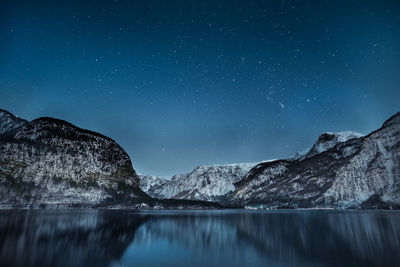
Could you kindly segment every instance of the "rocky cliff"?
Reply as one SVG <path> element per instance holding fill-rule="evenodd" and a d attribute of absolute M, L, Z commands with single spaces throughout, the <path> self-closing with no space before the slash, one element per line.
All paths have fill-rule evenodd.
<path fill-rule="evenodd" d="M 66 206 L 94 205 L 126 203 L 136 203 L 150 198 L 139 189 L 139 178 L 132 166 L 130 159 L 126 152 L 112 139 L 95 132 L 79 128 L 65 121 L 47 117 L 36 119 L 30 122 L 20 119 L 5 111 L 0 111 L 0 152 L 0 205 L 5 206 L 41 206 L 45 205 Z"/>
<path fill-rule="evenodd" d="M 243 180 L 237 183 L 235 192 L 230 196 L 230 200 L 234 203 L 245 205 L 252 204 L 263 204 L 268 206 L 296 208 L 303 207 L 307 208 L 314 207 L 345 208 L 399 208 L 400 204 L 400 113 L 397 113 L 384 123 L 382 127 L 366 136 L 355 136 L 342 142 L 338 142 L 318 152 L 318 144 L 321 140 L 332 139 L 332 136 L 321 136 L 315 145 L 305 157 L 299 159 L 281 160 L 259 164 L 250 171 Z"/>

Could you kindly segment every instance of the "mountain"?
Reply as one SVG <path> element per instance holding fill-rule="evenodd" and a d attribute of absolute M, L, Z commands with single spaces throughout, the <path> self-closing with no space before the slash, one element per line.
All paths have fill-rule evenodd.
<path fill-rule="evenodd" d="M 125 206 L 136 207 L 145 203 L 144 207 L 163 208 L 217 208 L 222 206 L 215 203 L 208 203 L 203 201 L 215 201 L 223 204 L 240 206 L 249 205 L 265 205 L 269 207 L 294 208 L 400 208 L 400 113 L 396 114 L 384 123 L 381 128 L 365 136 L 354 132 L 330 133 L 322 134 L 312 148 L 303 155 L 287 159 L 268 161 L 259 163 L 206 166 L 199 166 L 189 173 L 175 175 L 169 180 L 158 177 L 141 175 L 141 180 L 133 168 L 129 156 L 115 141 L 101 134 L 80 128 L 62 120 L 44 117 L 29 121 L 19 118 L 4 110 L 0 110 L 0 207 L 74 207 Z M 147 192 L 150 196 L 143 192 L 140 188 Z"/>
<path fill-rule="evenodd" d="M 28 123 L 28 121 L 15 116 L 6 110 L 0 109 L 0 136 L 4 134 L 20 127 Z"/>
<path fill-rule="evenodd" d="M 278 160 L 259 164 L 249 171 L 244 179 L 237 183 L 235 191 L 230 196 L 230 202 L 242 205 L 250 205 L 263 204 L 269 206 L 296 208 L 300 207 L 353 208 L 400 208 L 400 113 L 397 113 L 385 122 L 382 127 L 366 136 L 360 136 L 354 133 L 342 135 L 328 134 L 321 135 L 317 142 L 305 156 L 295 159 Z"/>
<path fill-rule="evenodd" d="M 328 132 L 321 134 L 316 142 L 310 150 L 303 156 L 299 157 L 299 159 L 303 159 L 311 157 L 317 154 L 319 154 L 330 149 L 339 143 L 345 142 L 348 140 L 355 138 L 359 138 L 365 135 L 363 135 L 363 134 L 351 131 L 346 131 L 342 132 L 338 132 L 336 133 Z"/>
<path fill-rule="evenodd" d="M 146 194 L 139 189 L 139 178 L 132 166 L 131 160 L 125 151 L 112 139 L 98 133 L 79 128 L 63 120 L 45 117 L 36 119 L 30 122 L 18 118 L 6 111 L 0 109 L 0 152 L 0 206 L 91 206 L 95 205 L 129 203 L 135 204 L 150 199 Z"/>
<path fill-rule="evenodd" d="M 256 163 L 243 163 L 241 164 L 220 165 L 210 166 L 198 166 L 192 171 L 188 173 L 176 175 L 169 180 L 158 177 L 143 175 L 140 176 L 140 188 L 152 197 L 159 198 L 187 199 L 192 200 L 217 201 L 224 197 L 228 193 L 235 190 L 234 183 L 240 181 Z"/>
<path fill-rule="evenodd" d="M 164 192 L 168 186 L 168 185 L 171 181 L 161 177 L 156 176 L 146 175 L 139 174 L 140 180 L 140 188 L 150 196 L 154 198 L 158 198 L 161 199 L 165 198 L 165 194 Z"/>

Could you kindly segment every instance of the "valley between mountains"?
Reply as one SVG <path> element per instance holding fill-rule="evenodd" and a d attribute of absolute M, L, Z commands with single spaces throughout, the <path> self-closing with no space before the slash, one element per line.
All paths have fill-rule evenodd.
<path fill-rule="evenodd" d="M 323 133 L 307 153 L 295 155 L 291 158 L 259 162 L 209 166 L 199 166 L 189 173 L 174 175 L 171 179 L 137 174 L 127 153 L 114 140 L 101 134 L 80 128 L 60 119 L 44 117 L 30 121 L 20 118 L 5 110 L 0 110 L 0 208 L 36 208 L 40 207 L 71 208 L 77 207 L 108 208 L 208 208 L 235 207 L 268 208 L 326 208 L 349 209 L 400 209 L 400 113 L 393 115 L 381 127 L 366 136 L 355 132 Z"/>

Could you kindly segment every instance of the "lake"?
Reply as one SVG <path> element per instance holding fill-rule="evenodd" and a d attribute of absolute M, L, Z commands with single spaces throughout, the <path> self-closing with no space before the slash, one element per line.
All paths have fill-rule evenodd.
<path fill-rule="evenodd" d="M 336 266 L 400 266 L 400 211 L 343 211 L 309 210 L 300 211 L 288 210 L 262 211 L 235 210 L 175 211 L 83 210 L 1 210 L 0 215 L 0 266 L 152 266 Z"/>

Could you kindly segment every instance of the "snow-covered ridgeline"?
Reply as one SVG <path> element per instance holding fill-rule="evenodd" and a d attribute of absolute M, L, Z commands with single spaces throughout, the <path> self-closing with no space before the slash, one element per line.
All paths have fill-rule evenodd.
<path fill-rule="evenodd" d="M 315 155 L 321 153 L 330 149 L 339 143 L 345 142 L 352 139 L 357 138 L 363 137 L 364 135 L 360 133 L 352 131 L 345 131 L 341 132 L 326 132 L 321 134 L 311 148 L 303 152 L 299 152 L 291 159 L 299 160 L 314 156 Z"/>
<path fill-rule="evenodd" d="M 239 163 L 241 164 L 218 165 L 206 166 L 202 165 L 197 167 L 192 171 L 188 173 L 175 175 L 169 180 L 158 177 L 144 175 L 140 175 L 140 188 L 151 196 L 158 198 L 166 198 L 183 199 L 198 200 L 215 201 L 224 196 L 235 189 L 234 184 L 242 179 L 252 167 L 258 163 Z"/>
<path fill-rule="evenodd" d="M 264 204 L 272 206 L 303 207 L 366 208 L 377 208 L 400 207 L 400 112 L 384 123 L 381 128 L 364 137 L 353 133 L 341 135 L 325 134 L 320 137 L 317 142 L 307 155 L 298 159 L 282 160 L 258 165 L 256 169 L 252 169 L 246 177 L 238 186 L 232 197 L 231 202 L 245 204 Z"/>
<path fill-rule="evenodd" d="M 364 136 L 363 134 L 351 131 L 346 131 L 342 132 L 338 132 L 334 133 L 332 132 L 328 132 L 321 134 L 316 142 L 313 146 L 307 153 L 304 158 L 311 157 L 317 154 L 321 153 L 330 149 L 336 145 L 340 143 L 342 143 L 355 138 L 359 138 Z"/>
<path fill-rule="evenodd" d="M 260 163 L 223 165 L 219 166 L 199 166 L 189 173 L 172 176 L 171 181 L 159 177 L 141 176 L 141 188 L 152 196 L 159 198 L 167 198 L 218 201 L 225 203 L 242 205 L 251 204 L 265 204 L 269 206 L 302 207 L 364 208 L 400 207 L 400 112 L 383 124 L 382 128 L 366 136 L 356 132 L 322 133 L 309 151 L 303 155 L 289 159 L 266 161 Z"/>

